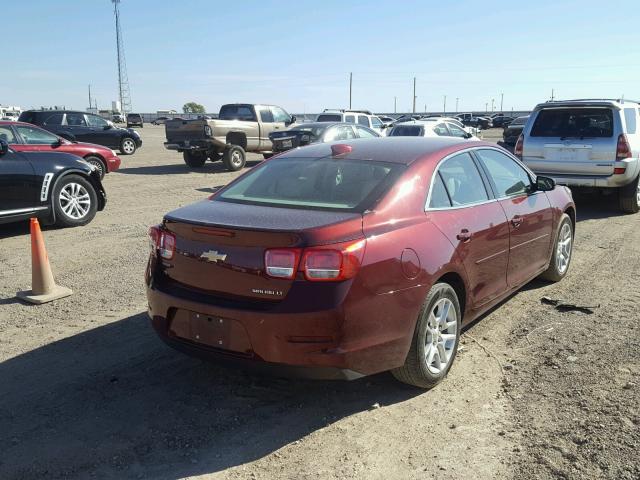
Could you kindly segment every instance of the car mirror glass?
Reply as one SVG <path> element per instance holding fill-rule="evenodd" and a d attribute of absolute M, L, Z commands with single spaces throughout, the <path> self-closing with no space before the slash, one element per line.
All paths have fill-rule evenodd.
<path fill-rule="evenodd" d="M 551 178 L 543 176 L 538 176 L 536 179 L 535 188 L 539 191 L 550 191 L 554 189 L 556 185 L 554 180 Z"/>

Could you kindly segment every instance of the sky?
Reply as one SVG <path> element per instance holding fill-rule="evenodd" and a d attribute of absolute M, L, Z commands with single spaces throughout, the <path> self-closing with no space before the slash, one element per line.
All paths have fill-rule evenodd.
<path fill-rule="evenodd" d="M 197 0 L 121 0 L 120 13 L 133 111 L 144 112 L 173 109 L 181 111 L 183 103 L 194 101 L 205 106 L 208 112 L 216 112 L 223 103 L 244 102 L 278 104 L 291 113 L 313 113 L 328 108 L 349 108 L 349 74 L 353 73 L 352 107 L 392 113 L 396 102 L 398 112 L 412 111 L 413 81 L 416 77 L 416 111 L 443 111 L 454 111 L 458 100 L 458 112 L 492 110 L 499 111 L 503 94 L 503 110 L 527 110 L 551 97 L 552 89 L 556 98 L 640 98 L 640 2 L 633 0 L 606 2 L 599 0 L 564 1 L 538 0 L 530 2 L 499 1 L 357 0 L 249 0 L 235 1 Z M 83 110 L 88 106 L 88 84 L 100 108 L 108 108 L 118 95 L 115 24 L 111 0 L 30 0 L 19 2 L 4 0 L 2 7 L 4 21 L 4 67 L 0 80 L 0 105 L 17 105 L 26 108 L 59 105 Z"/>

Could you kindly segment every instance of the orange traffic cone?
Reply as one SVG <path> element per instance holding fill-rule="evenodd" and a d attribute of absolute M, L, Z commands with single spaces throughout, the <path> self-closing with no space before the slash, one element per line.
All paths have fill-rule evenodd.
<path fill-rule="evenodd" d="M 30 218 L 30 225 L 31 246 L 32 262 L 32 290 L 18 292 L 17 297 L 28 302 L 36 304 L 42 304 L 71 295 L 72 291 L 70 289 L 56 285 L 54 280 L 40 227 L 37 218 Z"/>

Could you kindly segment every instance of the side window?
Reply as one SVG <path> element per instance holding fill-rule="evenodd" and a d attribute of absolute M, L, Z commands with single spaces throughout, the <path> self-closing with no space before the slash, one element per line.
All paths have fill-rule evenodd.
<path fill-rule="evenodd" d="M 355 138 L 355 135 L 352 128 L 349 126 L 339 126 L 338 128 L 337 126 L 338 133 L 335 139 L 336 140 L 346 140 Z"/>
<path fill-rule="evenodd" d="M 439 172 L 436 172 L 432 187 L 430 199 L 429 204 L 429 208 L 444 208 L 451 207 L 451 202 L 449 198 L 448 194 L 441 176 Z"/>
<path fill-rule="evenodd" d="M 487 171 L 495 189 L 498 197 L 501 197 L 524 194 L 530 190 L 531 180 L 528 174 L 516 161 L 504 154 L 496 150 L 490 149 L 478 149 L 476 153 Z"/>
<path fill-rule="evenodd" d="M 353 115 L 345 115 L 344 121 L 347 123 L 355 123 L 355 116 Z"/>
<path fill-rule="evenodd" d="M 382 128 L 383 124 L 381 120 L 377 117 L 371 117 L 371 127 L 374 128 Z"/>
<path fill-rule="evenodd" d="M 16 126 L 18 133 L 23 140 L 25 144 L 39 145 L 46 144 L 50 145 L 58 141 L 58 137 L 46 131 L 33 127 L 22 126 L 18 125 L 20 126 Z"/>
<path fill-rule="evenodd" d="M 433 131 L 439 136 L 450 136 L 450 135 L 449 131 L 444 123 L 439 123 L 433 127 Z"/>
<path fill-rule="evenodd" d="M 58 114 L 54 114 L 46 118 L 46 120 L 42 123 L 45 125 L 53 126 L 54 125 L 61 125 L 62 123 L 63 118 L 63 114 L 59 113 Z"/>
<path fill-rule="evenodd" d="M 67 125 L 72 126 L 80 126 L 87 127 L 84 114 L 78 113 L 67 113 L 66 118 Z"/>
<path fill-rule="evenodd" d="M 636 114 L 637 110 L 634 108 L 625 108 L 624 111 L 625 120 L 626 128 L 626 133 L 631 134 L 635 134 L 637 126 L 636 118 Z"/>
<path fill-rule="evenodd" d="M 90 127 L 104 127 L 108 125 L 107 121 L 103 118 L 96 115 L 86 115 L 87 121 Z"/>
<path fill-rule="evenodd" d="M 376 138 L 380 136 L 374 131 L 368 128 L 358 125 L 355 126 L 358 136 L 361 138 Z"/>
<path fill-rule="evenodd" d="M 338 127 L 332 127 L 328 129 L 327 130 L 324 136 L 324 141 L 326 142 L 330 142 L 336 140 L 338 135 Z"/>
<path fill-rule="evenodd" d="M 439 171 L 450 199 L 452 206 L 462 206 L 476 203 L 488 200 L 488 195 L 479 172 L 469 153 L 462 153 L 448 159 L 440 166 Z"/>
<path fill-rule="evenodd" d="M 466 132 L 465 131 L 454 124 L 450 123 L 446 123 L 452 136 L 456 137 L 465 138 L 466 134 Z"/>
<path fill-rule="evenodd" d="M 284 123 L 289 122 L 291 118 L 285 111 L 278 107 L 273 106 L 275 107 L 271 107 L 272 115 L 273 113 L 274 122 L 280 122 Z"/>
<path fill-rule="evenodd" d="M 10 126 L 2 125 L 0 125 L 0 140 L 3 140 L 9 144 L 14 144 L 18 143 L 14 134 L 13 131 Z"/>
<path fill-rule="evenodd" d="M 358 118 L 358 124 L 361 125 L 368 127 L 370 126 L 368 117 L 363 115 L 359 115 Z"/>
<path fill-rule="evenodd" d="M 274 117 L 272 112 L 269 108 L 263 107 L 260 110 L 260 116 L 263 123 L 273 123 L 274 121 Z"/>

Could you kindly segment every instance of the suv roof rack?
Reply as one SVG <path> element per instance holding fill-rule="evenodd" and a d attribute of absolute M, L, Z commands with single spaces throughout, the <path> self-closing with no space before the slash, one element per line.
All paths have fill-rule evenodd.
<path fill-rule="evenodd" d="M 640 103 L 640 101 L 635 100 L 631 99 L 621 98 L 582 98 L 578 99 L 554 100 L 548 100 L 544 103 L 563 103 L 575 101 L 608 101 L 622 103 L 627 102 L 636 103 Z"/>
<path fill-rule="evenodd" d="M 359 113 L 369 115 L 373 115 L 371 111 L 367 110 L 363 110 L 343 109 L 324 109 L 323 112 L 333 112 L 352 113 Z"/>

